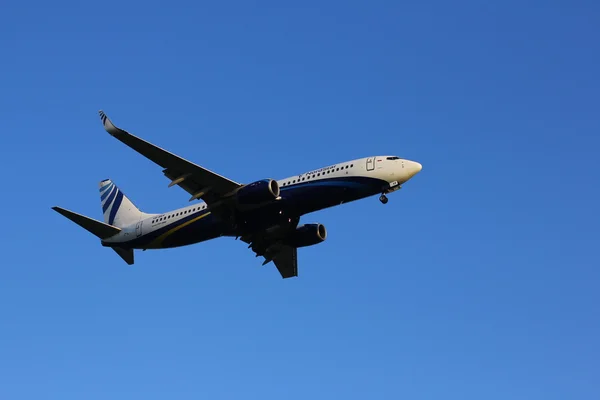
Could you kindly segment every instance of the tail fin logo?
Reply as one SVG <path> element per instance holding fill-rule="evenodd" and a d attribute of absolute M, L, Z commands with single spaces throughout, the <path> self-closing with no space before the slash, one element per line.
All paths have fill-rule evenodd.
<path fill-rule="evenodd" d="M 102 208 L 104 215 L 105 222 L 110 225 L 114 225 L 114 220 L 123 200 L 123 193 L 118 189 L 114 183 L 110 182 L 110 183 L 100 188 L 100 192 Z M 108 181 L 102 182 L 107 183 Z"/>

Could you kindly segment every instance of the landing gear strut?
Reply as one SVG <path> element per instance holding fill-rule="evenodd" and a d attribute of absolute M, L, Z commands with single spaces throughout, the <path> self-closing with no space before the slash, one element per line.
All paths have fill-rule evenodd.
<path fill-rule="evenodd" d="M 381 194 L 380 198 L 379 196 L 379 200 L 380 200 L 382 204 L 386 204 L 388 203 L 388 199 L 386 195 L 385 194 Z"/>

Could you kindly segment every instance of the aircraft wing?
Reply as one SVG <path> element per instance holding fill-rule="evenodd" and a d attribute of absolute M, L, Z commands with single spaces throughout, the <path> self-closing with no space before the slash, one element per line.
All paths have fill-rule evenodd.
<path fill-rule="evenodd" d="M 139 138 L 120 128 L 116 127 L 102 110 L 98 112 L 105 129 L 109 134 L 163 168 L 163 174 L 171 180 L 169 187 L 177 185 L 187 191 L 192 196 L 189 201 L 202 198 L 210 206 L 237 189 L 242 185 L 195 164 Z"/>
<path fill-rule="evenodd" d="M 283 244 L 282 244 L 276 240 L 271 240 L 258 236 L 243 236 L 239 239 L 244 242 L 249 243 L 249 247 L 259 256 L 263 256 L 265 260 L 262 265 L 265 265 L 272 261 L 275 265 L 281 275 L 284 279 L 298 276 L 297 248 Z"/>
<path fill-rule="evenodd" d="M 297 253 L 297 248 L 289 246 L 283 246 L 275 255 L 273 261 L 276 267 L 284 279 L 298 276 Z"/>

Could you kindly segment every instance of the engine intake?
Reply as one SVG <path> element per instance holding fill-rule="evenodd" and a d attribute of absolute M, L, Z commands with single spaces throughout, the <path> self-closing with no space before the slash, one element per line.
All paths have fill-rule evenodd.
<path fill-rule="evenodd" d="M 255 205 L 276 199 L 280 193 L 280 189 L 276 180 L 270 179 L 266 179 L 257 181 L 244 186 L 237 191 L 237 202 L 244 205 Z"/>
<path fill-rule="evenodd" d="M 325 226 L 317 223 L 318 224 L 307 224 L 299 226 L 291 235 L 287 238 L 286 243 L 291 246 L 296 247 L 303 247 L 310 246 L 321 243 L 325 240 L 327 236 L 327 232 Z"/>

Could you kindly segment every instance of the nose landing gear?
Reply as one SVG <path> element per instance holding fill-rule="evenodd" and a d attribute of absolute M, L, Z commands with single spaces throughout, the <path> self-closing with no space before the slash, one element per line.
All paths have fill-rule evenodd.
<path fill-rule="evenodd" d="M 382 204 L 387 204 L 389 200 L 385 194 L 381 194 L 381 197 L 380 195 L 379 199 Z"/>

